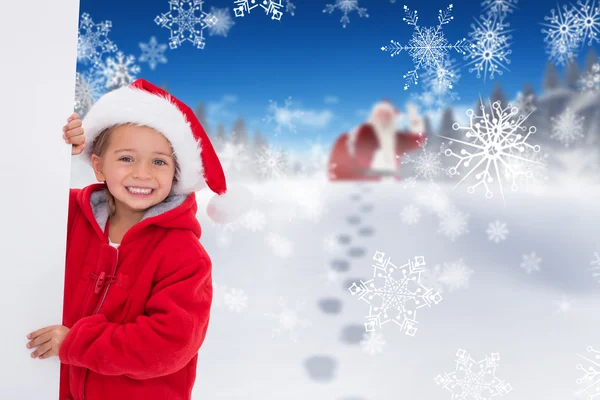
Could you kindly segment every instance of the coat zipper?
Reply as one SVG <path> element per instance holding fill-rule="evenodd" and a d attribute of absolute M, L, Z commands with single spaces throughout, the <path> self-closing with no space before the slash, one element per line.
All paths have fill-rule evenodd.
<path fill-rule="evenodd" d="M 92 315 L 96 315 L 100 310 L 100 309 L 103 304 L 107 294 L 109 288 L 111 284 L 109 283 L 104 291 L 103 297 L 95 311 Z M 88 369 L 86 368 L 84 372 L 84 375 L 82 385 L 82 396 L 83 400 L 87 399 L 86 398 L 85 391 L 85 383 L 87 375 Z M 116 248 L 116 261 L 114 269 L 112 274 L 113 276 L 117 273 L 116 272 L 118 265 L 119 254 L 119 250 L 120 249 Z"/>

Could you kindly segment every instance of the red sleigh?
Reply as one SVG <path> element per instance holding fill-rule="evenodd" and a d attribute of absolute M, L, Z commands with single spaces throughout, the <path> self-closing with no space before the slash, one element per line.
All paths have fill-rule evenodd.
<path fill-rule="evenodd" d="M 329 181 L 377 181 L 381 180 L 383 176 L 393 175 L 397 181 L 400 179 L 398 175 L 380 171 L 374 170 L 371 167 L 375 153 L 380 147 L 379 141 L 373 128 L 370 124 L 365 124 L 357 131 L 355 142 L 352 148 L 355 150 L 351 153 L 349 144 L 350 136 L 348 133 L 341 135 L 334 144 L 328 164 L 329 174 Z M 424 145 L 426 138 L 426 133 L 415 133 L 398 131 L 395 134 L 396 173 L 399 167 L 402 155 Z"/>

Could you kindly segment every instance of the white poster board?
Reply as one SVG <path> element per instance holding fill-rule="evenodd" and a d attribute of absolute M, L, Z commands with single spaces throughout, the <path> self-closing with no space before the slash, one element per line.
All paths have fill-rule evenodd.
<path fill-rule="evenodd" d="M 1 51 L 0 74 L 2 78 L 3 94 L 0 98 L 0 135 L 2 139 L 2 155 L 0 159 L 0 228 L 1 279 L 0 302 L 2 306 L 2 321 L 0 331 L 0 399 L 22 400 L 58 400 L 60 362 L 56 356 L 48 359 L 30 358 L 31 350 L 26 348 L 28 333 L 46 326 L 62 324 L 62 316 L 68 199 L 71 157 L 70 148 L 61 137 L 62 127 L 73 110 L 79 6 L 79 0 L 29 0 L 4 2 L 2 8 L 3 21 L 0 25 L 0 47 Z"/>

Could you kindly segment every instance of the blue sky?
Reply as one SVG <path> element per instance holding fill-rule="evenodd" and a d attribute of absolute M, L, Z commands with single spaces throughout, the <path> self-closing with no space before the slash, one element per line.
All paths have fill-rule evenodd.
<path fill-rule="evenodd" d="M 361 6 L 367 8 L 368 18 L 361 18 L 355 13 L 349 14 L 350 23 L 343 29 L 339 10 L 331 14 L 323 12 L 325 5 L 335 0 L 295 0 L 295 15 L 285 14 L 280 21 L 273 21 L 263 13 L 254 11 L 242 18 L 231 16 L 235 23 L 227 37 L 211 36 L 205 31 L 206 47 L 200 51 L 187 42 L 177 49 L 165 51 L 168 64 L 159 64 L 154 71 L 142 62 L 139 76 L 158 84 L 167 83 L 171 93 L 193 107 L 203 101 L 206 105 L 212 130 L 220 120 L 230 129 L 235 117 L 243 115 L 252 134 L 256 128 L 277 144 L 302 147 L 319 137 L 323 143 L 330 143 L 342 132 L 360 123 L 374 102 L 387 97 L 400 108 L 421 88 L 415 85 L 405 91 L 403 73 L 412 68 L 412 60 L 406 52 L 392 58 L 379 48 L 394 39 L 405 45 L 410 39 L 414 29 L 403 21 L 403 5 L 419 12 L 419 25 L 436 26 L 438 10 L 448 7 L 448 1 L 398 0 L 393 4 L 386 0 L 359 1 Z M 489 95 L 495 83 L 500 83 L 506 95 L 512 99 L 527 81 L 539 94 L 547 61 L 541 24 L 557 3 L 553 1 L 528 1 L 520 0 L 516 10 L 508 16 L 512 38 L 509 70 L 494 79 L 478 79 L 463 66 L 456 90 L 461 99 L 452 104 L 459 109 L 472 106 L 478 97 Z M 147 42 L 152 35 L 161 43 L 168 43 L 169 30 L 154 23 L 155 16 L 169 11 L 168 0 L 81 0 L 80 13 L 89 13 L 95 23 L 108 20 L 113 23 L 109 36 L 125 54 L 141 55 L 139 42 Z M 453 2 L 453 20 L 443 28 L 445 37 L 452 42 L 469 36 L 470 25 L 482 12 L 480 1 L 459 0 Z M 297 133 L 291 133 L 285 128 L 274 138 L 274 125 L 263 120 L 268 114 L 269 99 L 282 106 L 287 97 L 292 97 L 292 110 L 302 117 L 293 119 Z M 204 10 L 209 11 L 211 7 L 233 9 L 235 0 L 212 0 L 204 2 Z M 585 46 L 578 59 L 581 67 L 589 47 Z M 455 53 L 455 59 L 464 65 L 463 57 Z M 561 77 L 565 68 L 557 67 Z M 84 70 L 86 66 L 78 65 L 78 70 Z"/>

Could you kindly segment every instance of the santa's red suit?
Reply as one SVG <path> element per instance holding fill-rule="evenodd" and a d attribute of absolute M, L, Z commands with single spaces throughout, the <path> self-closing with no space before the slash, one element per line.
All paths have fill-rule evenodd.
<path fill-rule="evenodd" d="M 409 131 L 400 131 L 396 130 L 396 124 L 401 115 L 399 111 L 388 100 L 376 104 L 368 121 L 352 132 L 341 135 L 334 144 L 328 166 L 330 181 L 350 180 L 354 181 L 373 180 L 381 180 L 383 176 L 393 176 L 399 181 L 398 171 L 402 155 L 424 145 L 426 138 L 426 134 L 423 130 L 423 120 L 418 116 L 414 107 L 409 106 Z"/>

